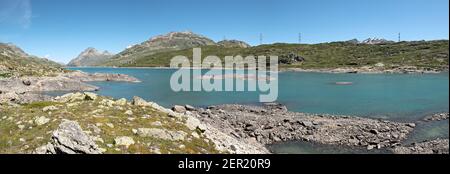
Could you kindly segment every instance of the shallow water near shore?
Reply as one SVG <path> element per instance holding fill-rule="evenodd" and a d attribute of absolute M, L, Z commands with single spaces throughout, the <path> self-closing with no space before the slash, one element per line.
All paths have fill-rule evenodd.
<path fill-rule="evenodd" d="M 268 146 L 268 148 L 272 153 L 279 154 L 390 154 L 391 152 L 387 150 L 383 149 L 378 149 L 368 150 L 363 147 L 345 147 L 333 145 L 324 145 L 315 143 L 299 141 L 293 141 L 289 142 L 279 143 Z"/>
<path fill-rule="evenodd" d="M 429 74 L 343 74 L 300 72 L 283 72 L 278 74 L 279 94 L 277 102 L 286 105 L 290 111 L 321 114 L 328 114 L 347 115 L 399 121 L 415 122 L 420 120 L 427 115 L 440 112 L 449 112 L 449 73 Z M 177 70 L 169 69 L 137 68 L 69 68 L 75 70 L 80 70 L 90 73 L 116 73 L 127 74 L 140 79 L 143 83 L 95 82 L 89 83 L 100 87 L 99 94 L 116 98 L 125 98 L 130 99 L 134 96 L 139 96 L 147 100 L 154 101 L 165 107 L 170 107 L 176 104 L 188 104 L 199 107 L 222 104 L 244 104 L 259 105 L 259 93 L 246 91 L 242 92 L 173 92 L 170 87 L 170 76 Z M 274 153 L 311 153 L 315 154 L 330 153 L 389 153 L 381 150 L 369 151 L 363 148 L 350 148 L 316 144 L 305 142 L 286 142 L 273 145 L 269 147 Z M 449 125 L 448 120 L 436 122 L 419 122 L 416 129 L 404 143 L 405 144 L 437 138 L 448 138 Z M 348 85 L 337 85 L 336 82 L 352 82 Z M 53 95 L 63 94 L 55 91 Z"/>

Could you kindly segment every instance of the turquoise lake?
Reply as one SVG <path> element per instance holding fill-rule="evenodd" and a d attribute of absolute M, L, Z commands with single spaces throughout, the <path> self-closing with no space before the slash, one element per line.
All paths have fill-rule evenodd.
<path fill-rule="evenodd" d="M 281 72 L 278 77 L 279 87 L 279 94 L 277 102 L 286 105 L 292 111 L 311 113 L 322 113 L 359 116 L 365 117 L 412 121 L 419 120 L 425 115 L 438 112 L 449 112 L 449 73 L 431 74 L 342 74 L 295 72 Z M 221 104 L 259 104 L 259 93 L 246 91 L 242 92 L 174 92 L 170 87 L 170 76 L 177 70 L 167 69 L 137 68 L 70 68 L 91 73 L 99 72 L 106 73 L 118 73 L 127 74 L 140 79 L 143 83 L 97 82 L 90 83 L 101 87 L 99 94 L 113 97 L 130 99 L 134 96 L 140 96 L 147 100 L 154 101 L 166 107 L 170 107 L 176 104 L 188 104 L 196 106 L 203 106 Z M 336 82 L 352 82 L 352 85 L 336 85 Z"/>
<path fill-rule="evenodd" d="M 311 113 L 320 113 L 346 115 L 402 121 L 417 122 L 417 127 L 405 141 L 405 144 L 438 138 L 449 138 L 449 124 L 448 120 L 427 123 L 420 120 L 425 116 L 430 114 L 449 111 L 449 73 L 431 74 L 341 74 L 294 72 L 282 72 L 278 74 L 279 94 L 277 102 L 286 105 L 292 111 Z M 127 74 L 140 79 L 143 83 L 99 82 L 90 83 L 101 88 L 97 93 L 116 98 L 125 98 L 130 99 L 134 96 L 139 96 L 147 100 L 154 101 L 166 107 L 170 107 L 176 104 L 188 104 L 200 107 L 219 104 L 248 104 L 259 105 L 259 92 L 175 92 L 170 89 L 170 78 L 176 70 L 166 69 L 138 68 L 70 68 L 91 73 L 116 73 Z M 313 154 L 326 153 L 390 153 L 386 151 L 368 151 L 363 148 L 349 148 L 314 144 L 306 142 L 287 142 L 272 145 L 268 147 L 275 153 Z M 352 85 L 336 85 L 336 82 L 352 82 Z"/>

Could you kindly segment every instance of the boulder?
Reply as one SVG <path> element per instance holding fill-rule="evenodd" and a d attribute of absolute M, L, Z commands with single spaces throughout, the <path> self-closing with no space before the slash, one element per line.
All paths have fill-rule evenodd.
<path fill-rule="evenodd" d="M 84 95 L 85 93 L 85 100 L 94 100 L 98 98 L 97 94 L 89 92 L 85 92 Z"/>
<path fill-rule="evenodd" d="M 173 106 L 172 110 L 179 113 L 185 113 L 186 112 L 186 108 L 184 106 L 176 105 L 174 106 Z"/>
<path fill-rule="evenodd" d="M 116 146 L 125 146 L 127 148 L 131 145 L 135 144 L 135 140 L 134 142 L 133 138 L 125 136 L 120 136 L 122 137 L 116 137 L 114 140 Z"/>
<path fill-rule="evenodd" d="M 190 105 L 185 105 L 186 110 L 191 111 L 195 111 L 196 109 L 196 108 Z"/>
<path fill-rule="evenodd" d="M 116 101 L 115 102 L 116 106 L 117 105 L 123 106 L 127 104 L 127 100 L 124 98 L 122 98 Z"/>
<path fill-rule="evenodd" d="M 138 128 L 136 134 L 142 137 L 152 137 L 170 141 L 179 141 L 184 140 L 187 135 L 188 134 L 182 131 L 169 131 L 164 129 L 154 128 Z"/>
<path fill-rule="evenodd" d="M 84 133 L 79 124 L 75 121 L 63 120 L 61 124 L 59 125 L 58 129 L 53 132 L 52 137 L 52 141 L 44 147 L 37 148 L 37 153 L 58 154 L 100 154 L 103 152 L 99 148 L 89 136 L 85 133 Z"/>
<path fill-rule="evenodd" d="M 150 106 L 152 105 L 145 100 L 139 97 L 135 96 L 134 96 L 131 102 L 132 105 L 144 107 L 146 106 Z"/>
<path fill-rule="evenodd" d="M 58 108 L 54 106 L 47 106 L 43 108 L 43 112 L 52 111 L 59 109 Z"/>
<path fill-rule="evenodd" d="M 50 120 L 50 119 L 43 116 L 42 116 L 35 118 L 34 121 L 36 125 L 40 126 L 45 124 L 49 122 Z"/>
<path fill-rule="evenodd" d="M 30 86 L 31 85 L 31 81 L 29 80 L 23 80 L 22 83 L 26 86 Z"/>

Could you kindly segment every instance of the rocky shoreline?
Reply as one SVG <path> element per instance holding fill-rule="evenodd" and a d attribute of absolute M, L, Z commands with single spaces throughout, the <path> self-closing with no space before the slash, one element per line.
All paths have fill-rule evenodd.
<path fill-rule="evenodd" d="M 363 67 L 359 67 L 337 68 L 322 68 L 314 69 L 292 68 L 281 68 L 282 71 L 306 72 L 331 73 L 339 73 L 362 74 L 434 74 L 438 73 L 447 72 L 449 71 L 448 67 L 444 69 L 423 68 L 419 68 L 412 66 L 402 66 L 391 68 L 385 68 L 370 66 L 364 66 Z"/>
<path fill-rule="evenodd" d="M 95 86 L 86 83 L 84 82 L 103 81 L 115 81 L 135 83 L 140 82 L 139 80 L 133 77 L 127 75 L 119 74 L 110 74 L 100 73 L 90 74 L 79 71 L 73 71 L 75 72 L 62 73 L 56 76 L 52 77 L 30 77 L 12 78 L 0 79 L 0 102 L 7 102 L 11 101 L 17 103 L 27 103 L 35 101 L 45 101 L 51 99 L 47 96 L 41 94 L 38 92 L 59 91 L 95 91 L 100 89 Z"/>
<path fill-rule="evenodd" d="M 291 141 L 304 141 L 322 144 L 352 147 L 364 147 L 368 150 L 377 149 L 386 149 L 395 153 L 405 153 L 408 148 L 415 145 L 403 145 L 402 143 L 412 131 L 416 127 L 415 123 L 403 123 L 355 117 L 311 114 L 289 112 L 284 106 L 277 104 L 270 104 L 263 106 L 227 105 L 211 106 L 206 109 L 198 108 L 186 107 L 189 113 L 194 113 L 201 121 L 211 125 L 236 138 L 242 141 L 265 146 L 275 143 Z M 420 153 L 448 153 L 448 138 L 447 141 L 439 141 L 432 143 L 423 142 L 420 146 L 423 150 Z M 181 112 L 185 112 L 183 108 L 179 106 L 173 108 Z M 447 146 L 447 151 L 441 149 Z"/>

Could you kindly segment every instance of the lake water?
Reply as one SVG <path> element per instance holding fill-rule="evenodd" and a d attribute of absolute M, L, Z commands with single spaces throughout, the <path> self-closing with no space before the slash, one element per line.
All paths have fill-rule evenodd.
<path fill-rule="evenodd" d="M 292 111 L 311 113 L 321 113 L 347 115 L 403 121 L 415 122 L 429 114 L 449 111 L 449 73 L 431 74 L 339 74 L 295 72 L 281 72 L 278 77 L 279 87 L 279 94 L 277 102 L 286 105 Z M 170 107 L 176 104 L 188 104 L 201 107 L 209 105 L 224 104 L 259 104 L 259 93 L 246 91 L 242 92 L 173 92 L 170 87 L 170 76 L 177 70 L 165 69 L 139 68 L 70 68 L 91 73 L 99 72 L 106 73 L 118 73 L 127 74 L 140 79 L 143 83 L 97 82 L 90 83 L 101 88 L 97 93 L 116 98 L 125 98 L 130 99 L 134 96 L 139 96 L 147 100 L 154 101 L 166 107 Z M 302 142 L 291 142 L 273 145 L 271 149 L 277 153 L 369 153 L 363 149 L 353 149 L 337 148 L 333 146 L 318 145 Z M 419 122 L 417 127 L 405 143 L 437 138 L 449 138 L 449 124 L 447 120 L 438 122 L 428 123 Z M 336 82 L 352 82 L 352 85 L 336 85 Z"/>
<path fill-rule="evenodd" d="M 438 112 L 449 112 L 449 73 L 433 74 L 340 74 L 293 72 L 281 72 L 278 77 L 279 87 L 279 96 L 277 102 L 286 105 L 292 111 L 311 113 L 322 113 L 359 116 L 366 117 L 413 121 L 420 119 L 425 115 Z M 88 72 L 121 73 L 130 75 L 140 79 L 142 83 L 99 82 L 90 83 L 102 88 L 97 93 L 118 98 L 125 98 L 130 99 L 134 96 L 139 96 L 147 100 L 154 101 L 166 107 L 170 107 L 176 104 L 200 106 L 235 103 L 240 104 L 259 104 L 259 92 L 173 92 L 170 87 L 170 76 L 177 70 L 144 68 L 140 69 L 132 68 L 71 68 Z M 336 85 L 336 82 L 352 82 L 352 85 Z"/>

